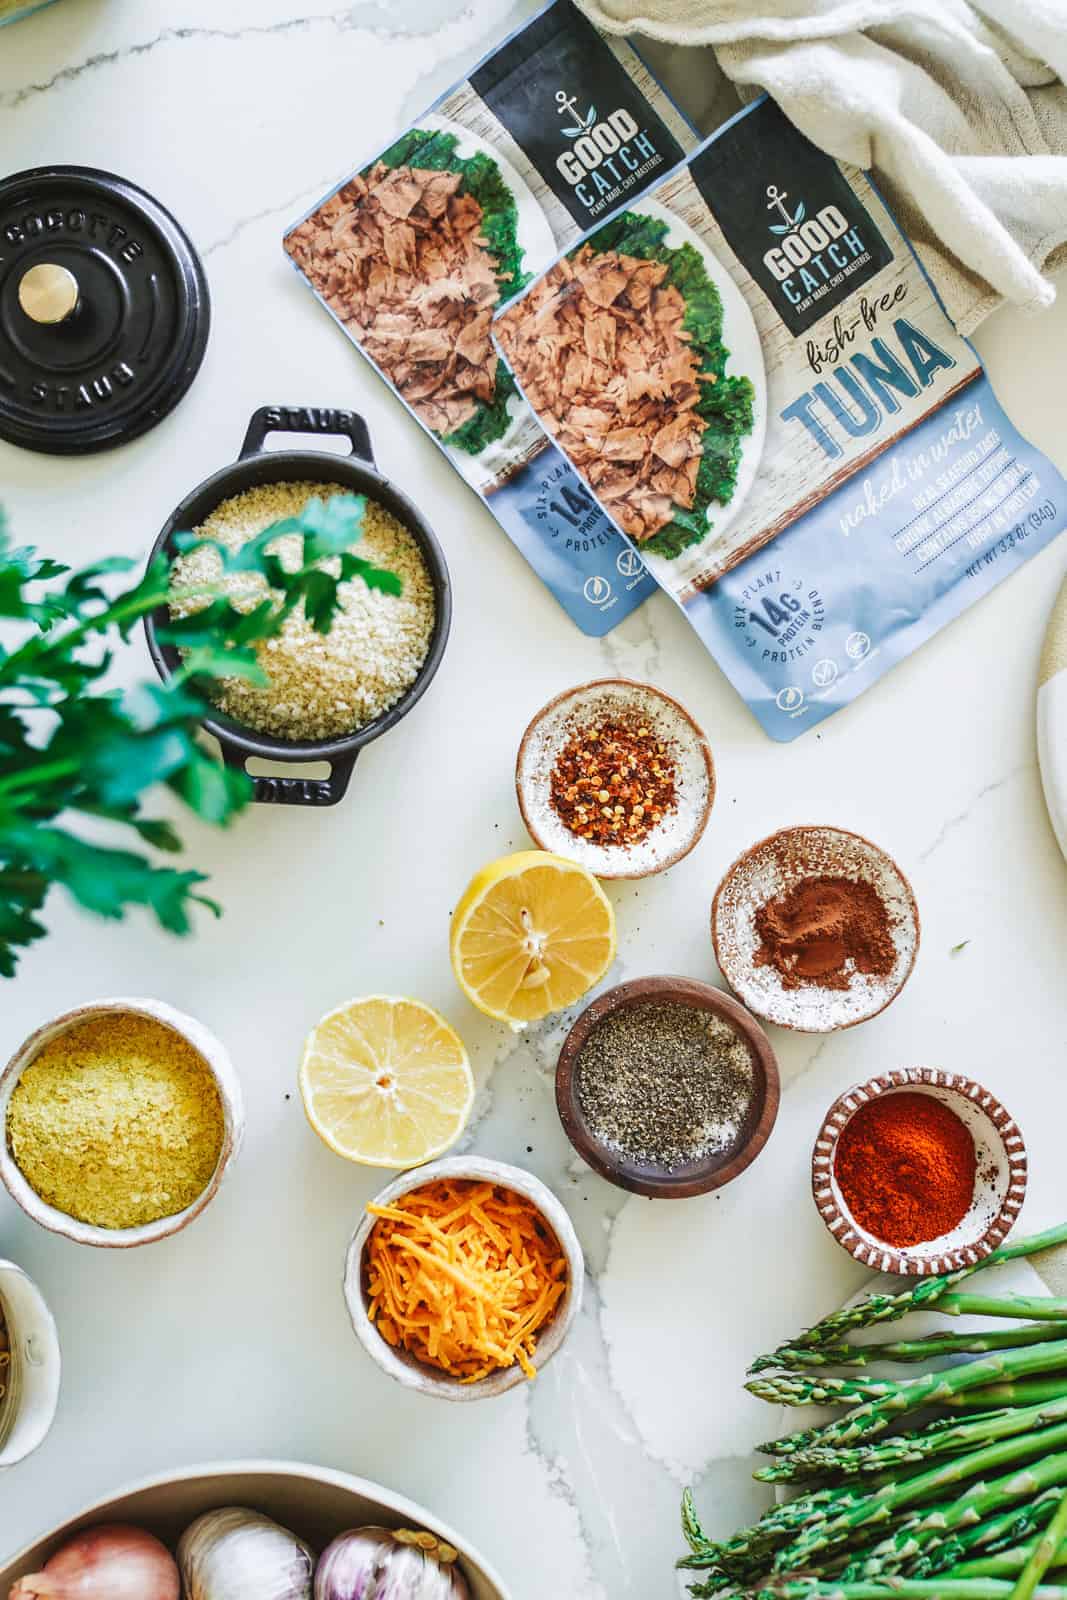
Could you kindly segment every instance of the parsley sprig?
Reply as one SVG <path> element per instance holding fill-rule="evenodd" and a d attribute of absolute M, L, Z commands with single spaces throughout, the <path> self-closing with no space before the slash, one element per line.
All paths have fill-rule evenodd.
<path fill-rule="evenodd" d="M 220 909 L 202 890 L 205 873 L 162 863 L 151 852 L 176 855 L 183 845 L 171 821 L 145 812 L 153 789 L 162 784 L 205 821 L 225 826 L 249 801 L 253 788 L 248 777 L 213 760 L 196 741 L 197 724 L 211 712 L 210 680 L 237 673 L 265 685 L 255 646 L 276 633 L 298 605 L 318 632 L 328 632 L 339 603 L 338 585 L 358 575 L 371 587 L 399 594 L 400 579 L 352 551 L 362 534 L 365 497 L 341 495 L 308 503 L 299 515 L 276 523 L 235 552 L 189 533 L 177 536 L 174 547 L 187 551 L 209 543 L 219 553 L 220 577 L 196 588 L 173 589 L 169 557 L 156 556 L 139 581 L 113 594 L 111 581 L 135 566 L 125 558 L 109 558 L 75 570 L 12 541 L 0 510 L 0 618 L 16 636 L 10 649 L 0 644 L 0 975 L 13 976 L 21 950 L 46 933 L 38 916 L 53 885 L 62 885 L 83 908 L 107 918 L 121 918 L 131 906 L 148 907 L 163 927 L 179 935 L 189 931 L 192 906 Z M 160 640 L 182 651 L 182 664 L 166 682 L 146 681 L 127 691 L 106 686 L 115 641 L 125 642 L 140 619 L 179 598 L 197 607 L 157 630 Z M 296 535 L 296 559 L 283 562 L 273 544 L 282 535 Z M 235 604 L 227 580 L 245 578 L 243 605 Z M 260 600 L 246 595 L 252 583 L 265 590 Z"/>

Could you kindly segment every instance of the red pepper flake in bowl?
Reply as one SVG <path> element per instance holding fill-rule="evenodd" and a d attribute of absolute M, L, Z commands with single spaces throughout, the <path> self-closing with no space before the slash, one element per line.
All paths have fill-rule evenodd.
<path fill-rule="evenodd" d="M 857 1225 L 886 1245 L 902 1249 L 939 1238 L 955 1229 L 970 1208 L 974 1196 L 977 1162 L 973 1136 L 956 1113 L 933 1095 L 903 1090 L 862 1104 L 840 1132 L 833 1169 L 844 1201 Z"/>
<path fill-rule="evenodd" d="M 644 724 L 607 720 L 577 729 L 560 751 L 550 777 L 550 805 L 570 833 L 596 844 L 631 846 L 643 840 L 677 804 L 676 767 L 666 745 Z"/>

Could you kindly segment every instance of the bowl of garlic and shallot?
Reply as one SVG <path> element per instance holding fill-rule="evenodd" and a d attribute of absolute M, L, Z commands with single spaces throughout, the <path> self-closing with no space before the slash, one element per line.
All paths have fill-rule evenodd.
<path fill-rule="evenodd" d="M 344 1293 L 353 1328 L 364 1349 L 382 1370 L 402 1385 L 429 1396 L 459 1402 L 493 1397 L 535 1377 L 561 1348 L 580 1311 L 584 1270 L 583 1252 L 566 1211 L 545 1184 L 527 1171 L 487 1158 L 466 1155 L 432 1162 L 400 1177 L 376 1195 L 352 1237 L 346 1257 Z M 472 1282 L 478 1286 L 479 1309 L 461 1303 Z M 435 1319 L 444 1303 L 451 1315 L 438 1326 Z M 512 1261 L 518 1239 L 521 1260 Z M 455 1330 L 470 1328 L 469 1340 Z M 392 1256 L 382 1271 L 382 1255 Z"/>
<path fill-rule="evenodd" d="M 277 1460 L 235 1460 L 184 1467 L 116 1490 L 60 1522 L 0 1566 L 1 1600 L 22 1600 L 47 1594 L 61 1600 L 178 1600 L 284 1600 L 352 1600 L 353 1596 L 418 1593 L 420 1600 L 513 1600 L 500 1577 L 466 1539 L 427 1509 L 374 1482 L 328 1468 Z"/>
<path fill-rule="evenodd" d="M 161 1001 L 145 998 L 111 998 L 87 1003 L 40 1025 L 22 1044 L 0 1073 L 0 1180 L 27 1215 L 47 1229 L 80 1244 L 123 1249 L 151 1243 L 181 1231 L 208 1207 L 240 1147 L 245 1122 L 240 1081 L 223 1045 L 202 1023 Z"/>

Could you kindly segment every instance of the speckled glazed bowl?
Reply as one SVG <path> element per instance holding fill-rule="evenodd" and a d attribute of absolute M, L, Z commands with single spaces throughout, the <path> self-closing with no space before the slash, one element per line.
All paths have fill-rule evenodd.
<path fill-rule="evenodd" d="M 812 1158 L 812 1187 L 816 1206 L 833 1237 L 856 1259 L 874 1270 L 909 1276 L 940 1274 L 976 1263 L 1001 1244 L 1016 1220 L 1026 1194 L 1028 1163 L 1021 1131 L 1000 1102 L 972 1079 L 929 1067 L 894 1070 L 851 1089 L 834 1101 L 818 1135 Z M 977 1166 L 973 1199 L 965 1216 L 949 1234 L 903 1249 L 893 1248 L 863 1229 L 850 1212 L 833 1171 L 839 1137 L 859 1108 L 870 1101 L 904 1091 L 925 1094 L 951 1108 L 969 1130 L 976 1148 Z"/>
<path fill-rule="evenodd" d="M 581 1013 L 564 1042 L 556 1068 L 556 1103 L 562 1125 L 578 1154 L 606 1180 L 630 1192 L 658 1199 L 688 1199 L 722 1187 L 747 1169 L 763 1149 L 772 1132 L 779 1110 L 780 1076 L 772 1044 L 758 1022 L 730 996 L 710 985 L 680 976 L 649 976 L 621 984 L 600 995 Z M 624 1154 L 601 1140 L 586 1121 L 577 1088 L 576 1064 L 583 1047 L 606 1018 L 620 1010 L 652 1003 L 671 1003 L 708 1011 L 729 1024 L 745 1041 L 753 1066 L 753 1089 L 750 1109 L 732 1146 L 669 1171 Z"/>
<path fill-rule="evenodd" d="M 180 1231 L 201 1214 L 215 1195 L 230 1164 L 239 1151 L 244 1129 L 244 1106 L 239 1079 L 224 1047 L 204 1025 L 162 1002 L 145 998 L 116 998 L 92 1002 L 57 1017 L 38 1028 L 14 1054 L 0 1075 L 0 1179 L 23 1210 L 42 1226 L 77 1243 L 108 1248 L 126 1248 L 151 1243 Z M 8 1104 L 20 1076 L 48 1041 L 79 1023 L 98 1015 L 126 1013 L 149 1017 L 181 1035 L 203 1059 L 218 1087 L 223 1113 L 223 1142 L 214 1172 L 203 1192 L 184 1210 L 139 1227 L 113 1229 L 92 1225 L 73 1218 L 44 1201 L 25 1179 L 10 1150 L 6 1134 Z"/>
<path fill-rule="evenodd" d="M 715 797 L 715 774 L 711 752 L 703 732 L 679 702 L 652 685 L 621 678 L 594 680 L 559 694 L 534 716 L 521 739 L 516 766 L 516 792 L 524 823 L 537 847 L 579 862 L 600 879 L 639 879 L 668 869 L 692 850 L 705 830 Z M 577 730 L 604 719 L 635 718 L 651 729 L 666 746 L 675 763 L 678 806 L 634 846 L 598 845 L 579 838 L 566 827 L 550 803 L 550 778 L 558 756 Z"/>
<path fill-rule="evenodd" d="M 913 969 L 920 938 L 919 913 L 910 883 L 890 856 L 867 838 L 844 829 L 817 825 L 783 828 L 749 848 L 727 870 L 713 895 L 711 930 L 716 961 L 727 982 L 746 1007 L 766 1021 L 802 1032 L 832 1032 L 869 1020 L 886 1008 L 902 989 Z M 759 943 L 755 919 L 760 907 L 804 881 L 826 875 L 870 883 L 886 907 L 895 954 L 892 970 L 884 977 L 852 972 L 847 989 L 830 989 L 811 982 L 788 988 L 776 967 L 755 962 Z"/>
<path fill-rule="evenodd" d="M 373 1204 L 387 1205 L 434 1180 L 446 1178 L 498 1184 L 520 1194 L 536 1206 L 555 1235 L 568 1264 L 568 1285 L 554 1316 L 539 1336 L 533 1362 L 540 1373 L 562 1346 L 580 1311 L 584 1274 L 583 1252 L 566 1211 L 547 1186 L 529 1172 L 494 1160 L 471 1155 L 443 1159 L 409 1171 L 375 1195 Z M 528 1381 L 518 1364 L 466 1384 L 422 1363 L 401 1348 L 392 1348 L 379 1334 L 368 1316 L 369 1303 L 364 1284 L 363 1255 L 376 1219 L 365 1212 L 350 1241 L 345 1263 L 344 1294 L 354 1332 L 365 1350 L 383 1371 L 404 1386 L 424 1395 L 459 1402 L 491 1398 Z"/>

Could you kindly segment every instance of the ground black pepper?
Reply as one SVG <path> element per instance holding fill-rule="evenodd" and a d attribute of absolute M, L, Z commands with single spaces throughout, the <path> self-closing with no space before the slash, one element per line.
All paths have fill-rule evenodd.
<path fill-rule="evenodd" d="M 686 1004 L 667 1001 L 622 1008 L 608 1015 L 590 1035 L 574 1063 L 577 1098 L 590 1133 L 609 1148 L 667 1171 L 734 1146 L 745 1124 L 754 1089 L 753 1061 L 747 1044 L 728 1022 L 709 1012 Z"/>

